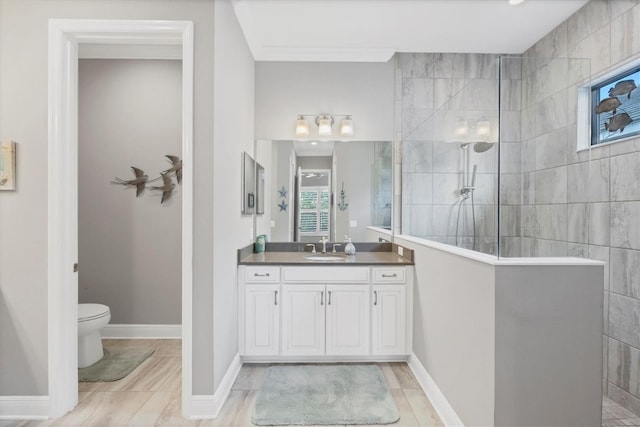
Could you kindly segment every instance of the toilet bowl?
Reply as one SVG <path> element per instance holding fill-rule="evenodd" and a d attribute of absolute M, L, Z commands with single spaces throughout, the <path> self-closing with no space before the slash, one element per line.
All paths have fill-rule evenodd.
<path fill-rule="evenodd" d="M 104 356 L 100 332 L 109 322 L 111 317 L 109 307 L 101 304 L 78 304 L 78 367 L 83 368 L 91 365 L 100 360 Z"/>

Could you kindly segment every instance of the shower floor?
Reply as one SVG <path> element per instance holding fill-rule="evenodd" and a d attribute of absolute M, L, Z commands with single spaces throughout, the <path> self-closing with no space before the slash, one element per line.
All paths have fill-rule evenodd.
<path fill-rule="evenodd" d="M 613 427 L 636 426 L 640 426 L 640 417 L 622 407 L 606 397 L 603 397 L 602 423 L 602 427 Z"/>

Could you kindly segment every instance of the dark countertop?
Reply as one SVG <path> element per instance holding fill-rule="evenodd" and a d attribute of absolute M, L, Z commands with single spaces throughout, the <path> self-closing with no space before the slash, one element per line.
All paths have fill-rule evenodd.
<path fill-rule="evenodd" d="M 317 266 L 330 265 L 334 266 L 373 265 L 414 265 L 413 261 L 407 258 L 399 256 L 397 252 L 358 252 L 353 256 L 345 256 L 341 253 L 335 254 L 328 253 L 324 256 L 329 256 L 342 255 L 345 260 L 335 261 L 313 261 L 304 257 L 313 255 L 309 252 L 266 252 L 262 254 L 253 253 L 239 260 L 239 265 L 277 265 L 310 266 Z M 323 254 L 319 253 L 315 256 L 323 256 Z"/>

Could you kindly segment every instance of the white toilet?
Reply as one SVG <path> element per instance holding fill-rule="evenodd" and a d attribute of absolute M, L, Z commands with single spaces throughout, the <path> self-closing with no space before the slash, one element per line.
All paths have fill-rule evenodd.
<path fill-rule="evenodd" d="M 105 305 L 92 303 L 90 304 L 78 304 L 78 367 L 83 368 L 91 365 L 100 360 L 103 356 L 103 350 L 100 331 L 104 327 L 109 323 L 111 317 L 109 307 Z"/>

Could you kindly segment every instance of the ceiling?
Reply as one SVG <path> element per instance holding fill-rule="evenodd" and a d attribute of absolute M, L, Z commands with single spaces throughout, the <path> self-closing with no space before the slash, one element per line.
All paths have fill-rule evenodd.
<path fill-rule="evenodd" d="M 528 0 L 516 6 L 510 6 L 507 0 L 234 0 L 234 9 L 253 55 L 256 61 L 326 61 L 331 62 L 348 61 L 385 62 L 396 52 L 451 52 L 521 54 L 589 1 L 587 0 Z"/>

